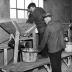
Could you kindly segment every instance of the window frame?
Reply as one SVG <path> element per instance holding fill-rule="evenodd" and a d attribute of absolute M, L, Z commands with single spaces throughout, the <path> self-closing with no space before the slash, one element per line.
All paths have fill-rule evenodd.
<path fill-rule="evenodd" d="M 17 1 L 19 0 L 16 0 L 16 8 L 14 7 L 15 8 L 11 7 L 10 6 L 10 10 L 14 9 L 13 10 L 15 9 L 16 11 L 16 15 L 15 13 L 16 17 L 15 19 L 22 19 L 27 19 L 25 16 L 25 12 L 26 14 L 25 10 L 22 10 L 20 11 L 24 11 L 24 18 L 18 18 L 18 11 L 21 9 L 23 9 L 23 8 L 18 8 L 17 5 Z M 40 4 L 39 3 L 40 0 L 38 0 L 38 6 L 36 5 L 38 8 Z M 25 9 L 25 4 L 26 6 L 25 1 L 27 0 L 24 0 L 24 9 Z M 14 18 L 11 17 L 11 15 L 10 13 L 10 18 L 14 19 Z M 33 0 L 30 1 L 33 2 Z M 43 1 L 44 0 L 42 0 L 42 1 Z M 34 3 L 35 3 L 35 2 L 34 1 Z"/>

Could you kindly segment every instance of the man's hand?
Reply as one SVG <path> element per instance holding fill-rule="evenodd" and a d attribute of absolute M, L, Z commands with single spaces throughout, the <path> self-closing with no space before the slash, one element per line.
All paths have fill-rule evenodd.
<path fill-rule="evenodd" d="M 37 50 L 40 52 L 41 52 L 41 46 L 39 45 Z"/>

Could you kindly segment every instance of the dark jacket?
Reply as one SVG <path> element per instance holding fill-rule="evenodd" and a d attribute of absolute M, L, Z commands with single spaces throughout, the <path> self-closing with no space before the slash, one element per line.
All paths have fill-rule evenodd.
<path fill-rule="evenodd" d="M 44 48 L 47 43 L 48 48 L 48 52 L 52 53 L 57 52 L 63 49 L 64 47 L 65 49 L 65 44 L 64 40 L 63 31 L 62 24 L 61 24 L 58 22 L 50 22 L 47 26 L 42 40 L 40 46 L 39 45 L 40 50 Z"/>
<path fill-rule="evenodd" d="M 42 8 L 38 7 L 35 7 L 37 8 L 33 11 L 35 12 L 32 12 L 28 20 L 29 23 L 29 21 L 33 22 L 31 21 L 35 22 L 36 25 L 39 32 L 39 33 L 44 31 L 44 29 L 42 28 L 46 27 L 46 25 L 43 19 L 43 15 L 46 13 Z"/>

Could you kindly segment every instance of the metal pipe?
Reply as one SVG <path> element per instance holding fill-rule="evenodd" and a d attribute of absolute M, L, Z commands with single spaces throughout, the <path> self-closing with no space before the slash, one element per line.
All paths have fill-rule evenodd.
<path fill-rule="evenodd" d="M 25 10 L 31 12 L 29 9 L 25 9 L 15 8 L 10 8 L 12 9 L 23 10 Z"/>

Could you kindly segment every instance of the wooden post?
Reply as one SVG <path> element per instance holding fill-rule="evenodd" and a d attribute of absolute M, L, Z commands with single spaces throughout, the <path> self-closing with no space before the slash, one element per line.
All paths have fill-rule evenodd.
<path fill-rule="evenodd" d="M 16 22 L 11 20 L 13 24 L 16 29 L 15 39 L 15 43 L 14 52 L 14 63 L 17 63 L 18 53 L 18 51 L 19 39 L 20 34 L 18 29 L 16 25 Z"/>
<path fill-rule="evenodd" d="M 7 48 L 4 48 L 4 65 L 7 65 Z"/>
<path fill-rule="evenodd" d="M 18 31 L 16 31 L 15 42 L 14 54 L 14 63 L 17 63 L 18 53 L 18 49 L 19 41 L 19 37 L 20 35 Z"/>

